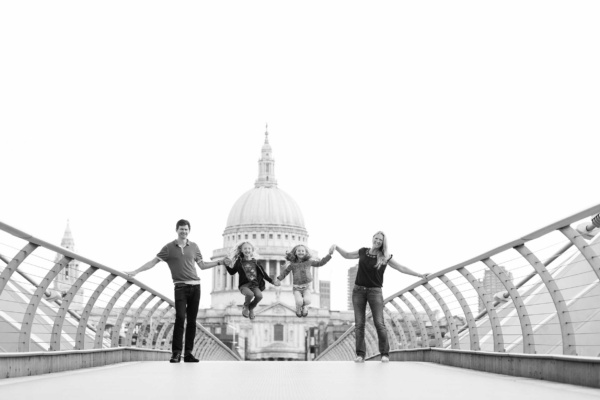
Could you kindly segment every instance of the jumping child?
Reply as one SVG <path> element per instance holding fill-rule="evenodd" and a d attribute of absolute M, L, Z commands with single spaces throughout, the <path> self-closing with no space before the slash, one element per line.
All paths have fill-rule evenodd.
<path fill-rule="evenodd" d="M 236 247 L 231 262 L 226 261 L 225 265 L 228 272 L 231 275 L 239 274 L 239 290 L 245 297 L 242 315 L 247 318 L 255 319 L 254 309 L 263 297 L 262 292 L 265 288 L 265 280 L 274 285 L 278 286 L 267 274 L 261 264 L 253 257 L 254 251 L 254 246 L 248 242 L 243 242 Z M 231 269 L 228 265 L 232 265 Z"/>
<path fill-rule="evenodd" d="M 306 317 L 308 314 L 308 306 L 311 302 L 311 297 L 310 284 L 313 280 L 309 267 L 320 267 L 326 264 L 331 258 L 334 248 L 330 248 L 329 253 L 322 259 L 318 261 L 311 259 L 311 255 L 306 247 L 302 245 L 296 245 L 290 252 L 286 253 L 286 259 L 291 262 L 286 269 L 278 276 L 275 282 L 280 283 L 291 271 L 293 278 L 293 292 L 296 304 L 296 315 L 299 317 Z"/>

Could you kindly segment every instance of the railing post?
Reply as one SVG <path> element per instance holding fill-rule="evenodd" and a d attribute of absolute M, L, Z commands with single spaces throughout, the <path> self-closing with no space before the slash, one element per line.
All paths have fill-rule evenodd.
<path fill-rule="evenodd" d="M 120 313 L 114 325 L 112 330 L 111 341 L 111 347 L 119 347 L 120 331 L 127 313 L 135 301 L 139 296 L 145 292 L 141 287 L 129 300 L 123 308 Z"/>
<path fill-rule="evenodd" d="M 72 259 L 64 255 L 45 276 L 32 296 L 28 306 L 22 323 L 18 346 L 18 351 L 23 352 L 29 351 L 30 345 L 30 339 L 32 331 L 32 325 L 39 305 L 46 291 L 55 277 L 59 274 L 62 269 L 67 266 Z"/>
<path fill-rule="evenodd" d="M 408 299 L 402 294 L 398 296 L 408 307 L 415 318 L 415 320 L 418 325 L 421 332 L 421 347 L 429 347 L 429 338 L 426 327 L 416 309 Z"/>
<path fill-rule="evenodd" d="M 99 320 L 95 337 L 95 344 L 94 348 L 99 349 L 103 348 L 104 333 L 105 329 L 106 323 L 115 304 L 119 298 L 133 283 L 127 280 L 121 287 L 113 296 L 107 305 L 100 320 Z"/>
<path fill-rule="evenodd" d="M 470 308 L 464 297 L 460 291 L 454 283 L 445 275 L 441 275 L 439 278 L 452 292 L 459 303 L 462 309 L 466 319 L 469 332 L 470 342 L 470 350 L 476 351 L 480 350 L 479 340 L 479 336 L 477 330 L 476 322 L 474 318 Z"/>
<path fill-rule="evenodd" d="M 433 296 L 441 307 L 445 317 L 448 325 L 451 338 L 451 349 L 458 349 L 460 348 L 458 335 L 456 326 L 452 315 L 447 305 L 443 299 L 435 289 L 429 282 L 425 282 L 423 285 Z"/>
<path fill-rule="evenodd" d="M 531 323 L 524 303 L 520 295 L 514 285 L 509 279 L 506 273 L 490 258 L 486 258 L 481 261 L 492 271 L 508 292 L 512 300 L 520 322 L 523 339 L 523 352 L 529 354 L 535 354 L 535 343 Z"/>
<path fill-rule="evenodd" d="M 435 317 L 431 309 L 425 300 L 414 290 L 409 291 L 419 302 L 425 311 L 432 325 L 434 333 L 436 343 L 436 347 L 441 347 L 443 344 L 438 322 Z"/>
<path fill-rule="evenodd" d="M 99 269 L 91 265 L 85 272 L 81 274 L 74 284 L 70 287 L 65 297 L 62 299 L 62 303 L 56 315 L 52 332 L 49 351 L 58 351 L 61 347 L 61 336 L 63 324 L 71 302 L 81 287 L 87 280 L 92 275 Z"/>
<path fill-rule="evenodd" d="M 27 243 L 13 258 L 7 265 L 4 269 L 0 275 L 0 295 L 1 295 L 6 285 L 15 271 L 17 270 L 19 265 L 39 246 L 35 244 L 31 243 Z"/>
<path fill-rule="evenodd" d="M 150 302 L 157 297 L 154 295 L 150 295 L 136 311 L 129 324 L 125 341 L 125 346 L 131 346 L 134 331 L 137 324 L 137 321 L 142 313 Z M 140 338 L 141 330 L 141 326 L 138 332 L 138 339 Z M 161 303 L 159 301 L 157 304 Z"/>
<path fill-rule="evenodd" d="M 75 350 L 81 350 L 85 349 L 85 334 L 88 321 L 96 301 L 107 286 L 111 282 L 116 278 L 116 275 L 110 274 L 97 286 L 94 292 L 90 297 L 82 313 L 77 330 L 76 337 L 75 346 Z"/>
<path fill-rule="evenodd" d="M 490 298 L 479 281 L 473 277 L 473 276 L 465 267 L 457 269 L 457 271 L 462 274 L 473 287 L 478 294 L 487 310 L 494 341 L 493 342 L 494 352 L 505 352 L 504 340 L 500 323 Z"/>
<path fill-rule="evenodd" d="M 535 270 L 540 277 L 546 288 L 553 302 L 557 312 L 557 317 L 559 320 L 561 332 L 563 349 L 563 354 L 568 355 L 576 355 L 576 346 L 573 328 L 568 307 L 556 283 L 550 274 L 541 262 L 525 245 L 515 247 L 515 250 L 524 257 Z"/>
<path fill-rule="evenodd" d="M 409 333 L 410 341 L 407 348 L 417 348 L 417 342 L 416 333 L 413 326 L 411 321 L 408 319 L 406 314 L 399 304 L 397 303 L 395 299 L 388 301 L 398 312 L 401 316 L 406 326 Z"/>

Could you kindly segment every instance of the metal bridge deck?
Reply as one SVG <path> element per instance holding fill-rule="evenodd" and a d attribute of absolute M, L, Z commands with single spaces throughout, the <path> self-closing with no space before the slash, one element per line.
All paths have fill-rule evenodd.
<path fill-rule="evenodd" d="M 197 364 L 170 364 L 166 362 L 136 362 L 104 367 L 30 377 L 0 380 L 0 399 L 61 399 L 78 398 L 88 400 L 119 398 L 168 399 L 172 398 L 223 399 L 245 398 L 266 400 L 273 399 L 293 400 L 298 399 L 445 399 L 449 398 L 499 400 L 514 399 L 543 400 L 556 399 L 600 399 L 600 389 L 587 388 L 571 385 L 487 373 L 429 363 L 407 362 L 392 362 L 388 364 L 373 362 L 358 364 L 351 362 L 201 362 Z"/>

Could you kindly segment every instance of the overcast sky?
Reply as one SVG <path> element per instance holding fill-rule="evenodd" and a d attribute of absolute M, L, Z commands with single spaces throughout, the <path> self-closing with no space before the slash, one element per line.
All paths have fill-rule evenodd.
<path fill-rule="evenodd" d="M 154 2 L 110 1 L 98 2 L 0 2 L 0 173 L 3 189 L 0 199 L 0 220 L 57 245 L 69 218 L 78 253 L 118 270 L 131 270 L 152 259 L 165 243 L 175 238 L 175 222 L 182 217 L 192 222 L 190 239 L 198 243 L 206 259 L 220 246 L 230 208 L 242 194 L 253 187 L 267 122 L 279 187 L 294 198 L 303 211 L 311 247 L 323 254 L 333 242 L 350 251 L 369 245 L 374 231 L 385 230 L 395 259 L 419 272 L 434 272 L 470 258 L 600 202 L 597 159 L 600 140 L 600 4 L 596 1 L 412 2 L 350 1 Z M 321 278 L 332 280 L 332 309 L 346 309 L 346 272 L 354 263 L 338 256 L 321 270 Z M 172 284 L 166 263 L 137 277 L 162 293 L 172 296 Z M 383 294 L 394 293 L 417 279 L 388 270 Z M 210 307 L 211 271 L 202 271 L 202 308 Z"/>

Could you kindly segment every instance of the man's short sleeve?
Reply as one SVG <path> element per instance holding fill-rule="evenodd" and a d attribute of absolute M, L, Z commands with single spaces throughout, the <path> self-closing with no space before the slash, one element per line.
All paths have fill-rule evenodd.
<path fill-rule="evenodd" d="M 196 252 L 194 260 L 196 262 L 202 262 L 203 260 L 202 255 L 198 246 L 196 244 Z"/>
<path fill-rule="evenodd" d="M 167 261 L 167 260 L 169 256 L 168 245 L 165 245 L 161 250 L 156 256 L 158 258 L 162 261 Z"/>

